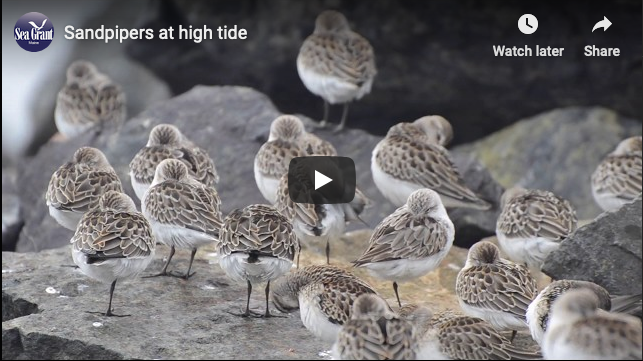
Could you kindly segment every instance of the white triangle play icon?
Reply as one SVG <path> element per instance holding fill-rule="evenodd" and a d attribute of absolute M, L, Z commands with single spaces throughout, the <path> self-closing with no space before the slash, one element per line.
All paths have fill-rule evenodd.
<path fill-rule="evenodd" d="M 315 184 L 314 190 L 316 190 L 332 181 L 332 179 L 319 172 L 315 170 L 314 173 L 314 186 Z"/>

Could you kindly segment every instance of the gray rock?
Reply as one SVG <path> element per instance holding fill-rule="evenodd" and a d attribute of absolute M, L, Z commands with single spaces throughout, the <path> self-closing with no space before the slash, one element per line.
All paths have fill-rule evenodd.
<path fill-rule="evenodd" d="M 538 2 L 527 6 L 519 2 L 509 3 L 501 0 L 475 1 L 418 1 L 378 0 L 376 4 L 346 0 L 329 0 L 263 2 L 255 0 L 205 1 L 168 0 L 148 3 L 138 27 L 159 29 L 173 26 L 176 34 L 179 24 L 196 28 L 238 25 L 248 31 L 248 40 L 204 40 L 198 44 L 188 40 L 136 40 L 128 43 L 128 54 L 151 69 L 169 84 L 175 94 L 186 91 L 198 84 L 216 85 L 231 84 L 247 86 L 266 93 L 284 113 L 304 113 L 316 120 L 322 116 L 322 100 L 307 91 L 298 76 L 295 63 L 299 48 L 306 37 L 312 33 L 316 16 L 325 9 L 338 9 L 346 15 L 353 29 L 369 40 L 375 50 L 378 73 L 371 93 L 351 106 L 349 125 L 382 135 L 396 122 L 413 120 L 427 114 L 441 114 L 453 122 L 456 130 L 455 144 L 470 142 L 532 114 L 570 105 L 602 105 L 639 119 L 643 118 L 639 100 L 643 98 L 640 47 L 640 36 L 627 30 L 640 27 L 641 3 L 636 1 L 622 1 L 615 7 L 609 2 L 592 2 L 583 7 L 571 2 Z M 493 56 L 492 45 L 525 46 L 535 49 L 536 44 L 565 47 L 564 56 L 545 59 L 540 57 L 502 58 Z M 547 15 L 546 30 L 527 38 L 515 28 L 517 19 L 527 11 Z M 587 44 L 603 47 L 619 46 L 621 54 L 616 62 L 599 57 L 578 57 Z M 605 14 L 621 28 L 611 27 L 605 37 L 589 32 L 596 20 Z M 331 111 L 332 120 L 338 122 L 342 108 L 334 107 Z"/>
<path fill-rule="evenodd" d="M 192 268 L 198 272 L 188 281 L 167 277 L 121 281 L 117 285 L 113 302 L 114 312 L 133 316 L 121 318 L 107 318 L 84 311 L 103 311 L 107 307 L 109 286 L 89 279 L 73 268 L 60 266 L 72 263 L 69 247 L 35 253 L 3 253 L 3 299 L 2 355 L 4 359 L 290 359 L 329 359 L 318 353 L 331 347 L 316 340 L 302 325 L 299 314 L 295 312 L 283 318 L 261 319 L 245 319 L 229 314 L 240 312 L 246 301 L 246 285 L 232 283 L 222 272 L 209 245 L 199 252 Z M 436 311 L 451 308 L 457 301 L 454 291 L 455 279 L 467 256 L 467 249 L 453 247 L 439 269 L 419 279 L 400 285 L 400 295 L 404 301 L 425 305 Z M 397 304 L 390 282 L 371 278 L 365 269 L 353 269 L 348 262 L 362 253 L 354 245 L 362 249 L 370 237 L 370 231 L 349 232 L 333 249 L 337 254 L 332 263 L 351 271 L 374 287 L 392 305 Z M 537 346 L 527 332 L 520 332 L 513 343 L 533 351 Z M 250 307 L 259 311 L 264 308 L 263 289 L 258 287 L 253 290 Z M 187 267 L 189 252 L 179 250 L 173 259 L 172 268 L 182 270 Z M 150 274 L 162 267 L 162 255 L 169 253 L 167 247 L 159 246 L 155 259 L 145 273 Z M 303 252 L 302 265 L 325 263 L 325 255 Z M 271 313 L 281 316 L 271 303 Z"/>
<path fill-rule="evenodd" d="M 542 268 L 543 272 L 555 279 L 571 279 L 591 281 L 601 285 L 613 294 L 640 294 L 642 290 L 642 230 L 641 226 L 642 214 L 642 202 L 640 198 L 616 211 L 603 213 L 592 222 L 578 229 L 574 234 L 564 241 L 559 249 L 548 256 Z"/>
<path fill-rule="evenodd" d="M 471 144 L 456 147 L 456 149 L 476 156 L 487 167 L 493 178 L 506 188 L 518 184 L 524 187 L 548 190 L 569 200 L 575 208 L 579 219 L 592 219 L 602 212 L 592 197 L 590 178 L 593 172 L 605 155 L 612 151 L 621 140 L 628 137 L 641 134 L 641 126 L 639 121 L 626 118 L 608 109 L 595 107 L 589 108 L 570 107 L 550 111 L 520 121 L 513 125 Z"/>
<path fill-rule="evenodd" d="M 475 155 L 455 148 L 452 153 L 454 163 L 460 172 L 468 187 L 473 190 L 483 199 L 492 204 L 492 208 L 486 211 L 460 208 L 448 210 L 450 217 L 456 228 L 456 244 L 462 247 L 467 247 L 490 235 L 495 235 L 496 222 L 500 213 L 500 198 L 505 189 L 496 182 L 484 165 L 478 161 Z"/>
<path fill-rule="evenodd" d="M 250 204 L 266 202 L 255 185 L 253 167 L 255 154 L 268 136 L 270 122 L 280 114 L 266 96 L 251 89 L 239 87 L 209 87 L 201 86 L 165 102 L 156 104 L 135 118 L 127 121 L 118 135 L 107 131 L 97 136 L 88 135 L 63 143 L 51 142 L 44 146 L 37 155 L 22 166 L 18 183 L 23 204 L 31 205 L 25 211 L 25 225 L 17 247 L 18 252 L 33 251 L 66 245 L 73 233 L 58 226 L 48 213 L 44 200 L 44 194 L 51 174 L 82 145 L 90 145 L 102 149 L 118 173 L 127 193 L 135 197 L 131 188 L 128 169 L 129 163 L 139 149 L 145 145 L 150 129 L 158 123 L 171 123 L 176 125 L 193 141 L 208 151 L 215 163 L 221 178 L 217 189 L 222 199 L 224 213 Z M 372 228 L 395 209 L 382 197 L 372 181 L 370 170 L 371 151 L 381 138 L 353 128 L 337 135 L 327 130 L 318 132 L 321 137 L 327 139 L 337 147 L 339 154 L 350 157 L 355 161 L 358 178 L 356 183 L 373 202 L 372 206 L 364 211 L 364 219 Z M 468 244 L 492 233 L 495 228 L 495 218 L 491 212 L 467 211 L 459 227 L 466 230 L 461 237 L 456 229 L 457 244 Z M 501 191 L 490 176 L 464 152 L 459 152 L 456 159 L 474 190 L 481 189 L 484 197 L 491 200 L 498 199 Z M 352 227 L 364 227 L 359 223 Z"/>
<path fill-rule="evenodd" d="M 131 314 L 130 317 L 104 317 L 86 311 L 105 311 L 109 297 L 109 285 L 94 281 L 73 268 L 60 266 L 72 263 L 69 247 L 37 253 L 2 253 L 3 298 L 2 359 L 240 359 L 319 359 L 318 353 L 330 347 L 318 341 L 303 327 L 298 313 L 270 319 L 245 319 L 231 314 L 238 313 L 245 307 L 246 285 L 231 284 L 219 266 L 203 259 L 197 259 L 192 267 L 197 273 L 188 282 L 170 277 L 119 281 L 115 291 L 113 305 L 116 314 Z M 265 305 L 263 288 L 254 290 L 250 307 L 262 311 Z M 187 254 L 179 252 L 176 267 L 187 267 Z M 163 266 L 160 253 L 147 271 Z M 281 314 L 271 304 L 271 311 L 277 315 Z M 158 252 L 166 253 L 167 249 L 161 247 Z"/>

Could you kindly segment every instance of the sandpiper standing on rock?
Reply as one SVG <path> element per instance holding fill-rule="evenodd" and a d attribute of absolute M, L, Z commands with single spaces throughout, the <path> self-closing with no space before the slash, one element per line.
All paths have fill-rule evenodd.
<path fill-rule="evenodd" d="M 241 210 L 234 210 L 225 219 L 217 249 L 220 255 L 220 266 L 229 277 L 238 282 L 247 282 L 248 295 L 245 313 L 240 316 L 247 317 L 253 314 L 250 309 L 250 297 L 253 284 L 267 283 L 265 288 L 266 306 L 264 317 L 271 317 L 268 304 L 270 287 L 270 282 L 278 278 L 288 272 L 292 266 L 295 254 L 299 252 L 299 243 L 290 222 L 274 208 L 268 205 L 257 204 L 248 206 Z"/>
<path fill-rule="evenodd" d="M 83 216 L 71 241 L 72 245 L 72 256 L 75 263 L 85 275 L 105 283 L 111 283 L 109 306 L 104 316 L 118 316 L 112 313 L 112 300 L 116 282 L 123 279 L 134 278 L 144 271 L 154 257 L 155 241 L 150 224 L 142 214 L 136 210 L 136 206 L 130 197 L 117 191 L 109 191 L 101 196 L 98 206 Z"/>
<path fill-rule="evenodd" d="M 314 186 L 308 178 L 304 179 L 298 179 L 295 185 L 294 184 L 289 191 L 288 174 L 281 176 L 275 207 L 292 222 L 293 228 L 295 233 L 302 244 L 309 247 L 321 242 L 326 244 L 326 254 L 327 264 L 330 263 L 330 241 L 336 242 L 344 232 L 345 226 L 345 216 L 341 204 L 329 204 L 297 203 L 292 200 L 288 192 L 300 192 L 307 193 L 311 191 Z M 298 172 L 292 172 L 296 175 Z"/>
<path fill-rule="evenodd" d="M 338 153 L 334 146 L 329 142 L 320 138 L 313 133 L 305 132 L 303 139 L 303 148 L 307 156 L 324 156 L 333 157 L 338 156 Z M 360 215 L 371 201 L 360 189 L 356 187 L 354 199 L 350 203 L 342 205 L 346 221 L 364 221 L 359 218 Z"/>
<path fill-rule="evenodd" d="M 365 252 L 360 258 L 353 262 L 356 267 L 365 267 L 376 277 L 393 281 L 393 286 L 399 307 L 401 305 L 398 290 L 398 282 L 405 282 L 422 276 L 436 269 L 449 252 L 454 240 L 455 232 L 453 224 L 449 218 L 438 194 L 430 189 L 419 189 L 410 194 L 406 204 L 387 217 L 376 227 Z"/>
<path fill-rule="evenodd" d="M 373 48 L 365 38 L 350 29 L 348 21 L 344 15 L 337 11 L 328 10 L 321 13 L 316 19 L 314 32 L 304 42 L 300 50 L 297 60 L 297 70 L 302 81 L 308 90 L 324 100 L 324 117 L 320 123 L 320 127 L 325 127 L 328 121 L 329 113 L 329 104 L 345 104 L 340 123 L 335 130 L 340 132 L 345 126 L 350 102 L 361 99 L 365 95 L 370 93 L 373 81 L 377 73 Z"/>
<path fill-rule="evenodd" d="M 407 320 L 413 324 L 417 331 L 420 345 L 417 359 L 424 360 L 430 359 L 471 360 L 539 360 L 543 358 L 539 352 L 524 350 L 514 345 L 499 332 L 493 328 L 491 324 L 481 319 L 464 315 L 458 312 L 447 310 L 434 313 L 428 308 L 413 304 L 403 306 L 398 312 L 401 318 Z"/>
<path fill-rule="evenodd" d="M 280 178 L 288 172 L 289 163 L 293 158 L 307 155 L 302 147 L 304 139 L 306 133 L 302 122 L 299 118 L 289 115 L 283 115 L 278 117 L 272 122 L 268 141 L 262 145 L 255 157 L 254 166 L 255 181 L 260 191 L 266 200 L 272 204 L 276 202 L 279 183 Z"/>
<path fill-rule="evenodd" d="M 604 288 L 592 282 L 576 280 L 557 280 L 545 287 L 531 303 L 528 308 L 526 315 L 526 319 L 533 339 L 540 345 L 542 345 L 543 337 L 548 327 L 551 316 L 552 305 L 561 296 L 570 290 L 579 289 L 587 289 L 591 291 L 596 295 L 598 302 L 597 307 L 606 311 L 632 314 L 633 315 L 640 314 L 642 305 L 641 294 L 633 295 L 613 296 Z"/>
<path fill-rule="evenodd" d="M 154 276 L 177 275 L 167 273 L 167 268 L 177 248 L 191 250 L 190 262 L 186 274 L 177 276 L 187 279 L 191 276 L 190 272 L 197 248 L 206 244 L 216 242 L 219 236 L 222 220 L 220 209 L 221 202 L 215 189 L 204 185 L 189 175 L 187 166 L 178 159 L 165 159 L 157 167 L 154 179 L 150 187 L 146 192 L 141 203 L 142 212 L 150 222 L 156 238 L 160 242 L 170 246 L 170 253 L 162 271 Z"/>
<path fill-rule="evenodd" d="M 587 289 L 575 289 L 567 292 L 554 302 L 548 328 L 544 335 L 542 348 L 545 359 L 552 360 L 579 359 L 598 360 L 642 360 L 642 327 L 640 319 L 630 315 L 607 312 L 598 309 L 599 302 L 595 293 Z"/>

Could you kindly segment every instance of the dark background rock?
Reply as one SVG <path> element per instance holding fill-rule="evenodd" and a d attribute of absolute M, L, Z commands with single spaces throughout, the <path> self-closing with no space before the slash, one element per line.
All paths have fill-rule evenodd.
<path fill-rule="evenodd" d="M 642 230 L 641 226 L 642 212 L 642 203 L 640 199 L 628 204 L 616 211 L 604 213 L 592 222 L 580 228 L 569 238 L 563 242 L 560 248 L 548 256 L 542 268 L 543 272 L 555 279 L 568 279 L 592 281 L 606 288 L 610 293 L 619 295 L 628 294 L 640 294 L 642 290 L 643 277 L 642 260 Z"/>
<path fill-rule="evenodd" d="M 25 223 L 17 248 L 18 252 L 33 251 L 66 245 L 73 233 L 61 227 L 49 216 L 44 200 L 44 194 L 52 173 L 72 156 L 73 152 L 82 145 L 90 145 L 102 149 L 118 173 L 128 194 L 133 195 L 129 174 L 129 163 L 139 149 L 145 145 L 150 129 L 157 124 L 166 122 L 177 125 L 187 137 L 208 151 L 215 163 L 221 179 L 217 189 L 222 199 L 224 213 L 254 203 L 266 203 L 255 184 L 253 169 L 255 154 L 267 138 L 270 124 L 279 114 L 267 97 L 251 89 L 239 87 L 209 87 L 199 86 L 189 92 L 165 102 L 154 105 L 134 119 L 128 120 L 119 134 L 106 132 L 96 137 L 88 135 L 63 143 L 50 142 L 32 159 L 22 164 L 18 181 L 19 193 L 22 203 L 32 205 L 24 210 Z M 382 219 L 393 211 L 394 207 L 382 197 L 372 181 L 370 170 L 371 152 L 381 137 L 371 135 L 361 130 L 351 129 L 339 134 L 321 130 L 317 134 L 333 143 L 337 147 L 339 154 L 350 157 L 356 162 L 357 184 L 373 202 L 365 211 L 363 218 L 371 227 L 375 227 Z M 456 230 L 457 244 L 465 246 L 495 232 L 495 215 L 491 212 L 469 210 L 461 213 L 459 227 L 467 227 L 467 232 L 460 234 Z M 461 152 L 455 158 L 473 189 L 481 189 L 483 197 L 492 201 L 498 199 L 502 190 L 488 174 L 467 153 Z M 365 227 L 358 223 L 353 228 Z"/>
<path fill-rule="evenodd" d="M 348 125 L 382 135 L 392 125 L 400 121 L 409 121 L 428 114 L 441 114 L 454 123 L 456 131 L 455 144 L 470 142 L 525 117 L 554 108 L 576 105 L 608 107 L 633 118 L 642 120 L 643 78 L 641 58 L 640 1 L 566 1 L 510 2 L 499 0 L 483 1 L 448 1 L 379 0 L 375 1 L 328 0 L 267 2 L 257 0 L 203 1 L 166 0 L 152 3 L 141 13 L 139 27 L 159 29 L 174 26 L 176 35 L 179 26 L 198 28 L 237 25 L 248 30 L 247 40 L 205 40 L 198 44 L 190 40 L 144 40 L 128 42 L 128 53 L 149 68 L 168 83 L 174 93 L 182 93 L 197 84 L 242 85 L 257 89 L 267 94 L 283 113 L 304 113 L 315 120 L 322 116 L 322 101 L 306 90 L 298 76 L 295 63 L 300 45 L 313 30 L 315 17 L 324 9 L 338 9 L 346 15 L 354 30 L 366 37 L 373 45 L 377 59 L 378 74 L 371 94 L 352 106 Z M 526 46 L 565 47 L 562 57 L 495 57 L 491 45 Z M 539 30 L 528 37 L 517 30 L 517 19 L 524 13 L 534 14 L 539 20 Z M 618 57 L 584 57 L 583 47 L 591 44 L 601 47 L 619 47 L 622 54 Z M 591 32 L 592 26 L 605 15 L 613 24 L 608 31 Z M 333 108 L 331 117 L 337 122 L 341 109 Z"/>
<path fill-rule="evenodd" d="M 456 147 L 455 150 L 475 155 L 497 181 L 506 188 L 518 184 L 524 187 L 549 190 L 569 200 L 575 208 L 580 219 L 592 219 L 602 212 L 593 199 L 591 188 L 591 175 L 603 158 L 615 148 L 620 141 L 628 137 L 641 134 L 640 120 L 629 119 L 605 108 L 586 108 L 570 107 L 546 112 L 523 120 L 474 143 Z"/>
<path fill-rule="evenodd" d="M 491 209 L 487 211 L 482 211 L 460 208 L 448 210 L 449 215 L 454 224 L 456 231 L 457 244 L 462 247 L 467 247 L 488 236 L 495 235 L 496 222 L 500 213 L 500 199 L 505 188 L 500 186 L 483 164 L 478 161 L 476 155 L 456 148 L 452 153 L 454 163 L 468 186 L 476 192 L 480 197 L 493 205 Z"/>

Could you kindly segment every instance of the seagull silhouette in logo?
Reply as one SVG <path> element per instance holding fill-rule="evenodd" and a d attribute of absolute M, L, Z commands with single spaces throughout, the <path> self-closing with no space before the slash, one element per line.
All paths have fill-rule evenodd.
<path fill-rule="evenodd" d="M 39 28 L 33 21 L 31 21 L 28 23 L 30 24 L 39 31 L 42 29 L 47 21 L 47 19 L 44 19 L 42 24 Z"/>

